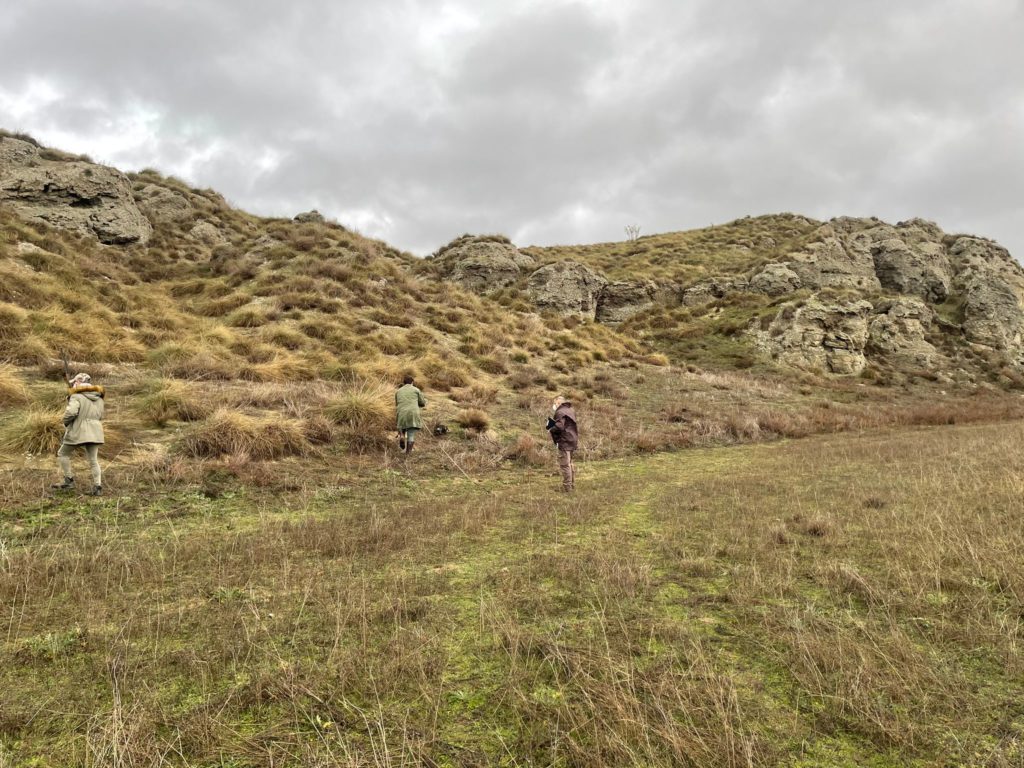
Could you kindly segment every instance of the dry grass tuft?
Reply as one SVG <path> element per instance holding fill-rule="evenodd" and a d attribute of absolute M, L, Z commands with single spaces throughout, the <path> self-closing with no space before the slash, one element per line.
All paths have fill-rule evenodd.
<path fill-rule="evenodd" d="M 140 418 L 146 423 L 162 428 L 172 421 L 181 421 L 188 422 L 201 420 L 209 414 L 210 408 L 199 400 L 192 387 L 182 382 L 171 380 L 159 380 L 142 397 L 135 401 L 135 409 Z"/>
<path fill-rule="evenodd" d="M 34 407 L 15 414 L 5 422 L 0 431 L 0 446 L 4 453 L 38 455 L 54 454 L 60 446 L 65 431 L 61 421 L 62 411 L 53 411 Z"/>
<path fill-rule="evenodd" d="M 489 415 L 481 409 L 472 408 L 460 411 L 455 418 L 456 423 L 465 428 L 481 433 L 485 432 L 490 428 L 491 422 Z"/>
<path fill-rule="evenodd" d="M 333 423 L 353 430 L 366 431 L 379 431 L 390 427 L 392 408 L 393 388 L 384 380 L 355 379 L 348 382 L 340 395 L 329 401 L 325 407 L 324 413 Z"/>
<path fill-rule="evenodd" d="M 191 427 L 178 441 L 175 446 L 176 453 L 195 458 L 215 458 L 227 455 L 245 456 L 254 460 L 267 460 L 306 453 L 308 446 L 303 426 L 300 422 L 279 417 L 258 418 L 220 408 L 207 419 Z"/>
<path fill-rule="evenodd" d="M 545 463 L 543 452 L 540 444 L 534 437 L 523 432 L 506 449 L 503 455 L 506 460 L 518 462 L 529 465 L 540 465 Z"/>
<path fill-rule="evenodd" d="M 28 390 L 18 373 L 17 369 L 13 366 L 5 364 L 0 364 L 0 406 L 7 407 L 27 404 L 30 398 Z"/>

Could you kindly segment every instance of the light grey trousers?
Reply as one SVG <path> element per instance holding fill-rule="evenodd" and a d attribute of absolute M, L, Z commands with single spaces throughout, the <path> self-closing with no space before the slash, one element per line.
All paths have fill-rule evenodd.
<path fill-rule="evenodd" d="M 84 449 L 89 463 L 94 485 L 102 485 L 101 469 L 98 460 L 98 452 L 101 445 L 93 442 L 79 445 L 62 444 L 57 454 L 59 465 L 64 477 L 69 478 L 74 476 L 71 464 L 71 458 L 75 448 L 80 447 Z"/>

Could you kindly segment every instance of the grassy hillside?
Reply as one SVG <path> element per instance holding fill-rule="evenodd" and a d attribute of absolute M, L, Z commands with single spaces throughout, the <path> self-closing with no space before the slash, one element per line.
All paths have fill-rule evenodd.
<path fill-rule="evenodd" d="M 564 765 L 1019 766 L 1024 722 L 1020 622 L 1024 593 L 1020 513 L 1020 425 L 889 431 L 583 464 L 576 498 L 554 498 L 548 472 L 528 469 L 479 480 L 384 471 L 364 480 L 348 475 L 301 478 L 291 491 L 270 493 L 258 487 L 226 490 L 210 479 L 200 492 L 175 490 L 157 481 L 120 500 L 51 501 L 4 513 L 0 584 L 8 628 L 0 645 L 0 765 Z"/>
<path fill-rule="evenodd" d="M 584 263 L 604 273 L 612 280 L 630 280 L 642 278 L 688 285 L 706 278 L 722 275 L 743 275 L 802 247 L 821 223 L 792 213 L 743 218 L 724 224 L 694 230 L 640 236 L 636 240 L 585 245 L 570 245 L 547 247 L 531 247 L 522 249 L 543 263 L 568 259 Z"/>

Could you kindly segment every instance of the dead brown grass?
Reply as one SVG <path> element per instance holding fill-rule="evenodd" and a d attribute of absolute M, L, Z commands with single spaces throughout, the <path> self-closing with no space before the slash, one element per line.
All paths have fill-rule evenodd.
<path fill-rule="evenodd" d="M 29 392 L 16 368 L 10 365 L 0 364 L 0 406 L 5 407 L 24 405 L 30 400 Z"/>
<path fill-rule="evenodd" d="M 211 414 L 208 418 L 189 428 L 176 442 L 175 449 L 179 454 L 195 458 L 215 458 L 227 455 L 242 456 L 255 460 L 265 460 L 303 454 L 309 447 L 302 424 L 296 421 L 279 417 L 259 418 L 224 409 L 220 409 Z"/>

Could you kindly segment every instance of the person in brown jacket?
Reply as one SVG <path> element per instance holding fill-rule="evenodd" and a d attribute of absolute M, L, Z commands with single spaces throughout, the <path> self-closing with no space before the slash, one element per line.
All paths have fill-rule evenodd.
<path fill-rule="evenodd" d="M 558 450 L 558 463 L 562 478 L 564 492 L 570 492 L 574 491 L 575 470 L 573 459 L 573 454 L 578 446 L 578 429 L 576 416 L 572 403 L 562 397 L 557 397 L 554 402 L 552 409 L 553 413 L 547 423 L 547 427 Z"/>

